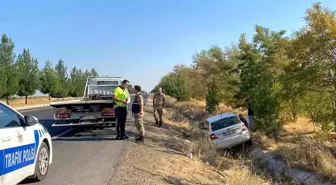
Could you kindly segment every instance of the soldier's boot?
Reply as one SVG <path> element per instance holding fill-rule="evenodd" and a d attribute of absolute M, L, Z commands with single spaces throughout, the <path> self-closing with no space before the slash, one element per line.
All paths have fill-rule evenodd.
<path fill-rule="evenodd" d="M 162 125 L 162 121 L 160 121 L 158 126 L 161 127 Z"/>
<path fill-rule="evenodd" d="M 155 125 L 159 125 L 159 122 L 157 118 L 153 118 L 155 119 Z"/>
<path fill-rule="evenodd" d="M 140 137 L 136 138 L 136 141 L 143 142 L 144 142 L 144 137 L 143 136 L 139 136 Z"/>

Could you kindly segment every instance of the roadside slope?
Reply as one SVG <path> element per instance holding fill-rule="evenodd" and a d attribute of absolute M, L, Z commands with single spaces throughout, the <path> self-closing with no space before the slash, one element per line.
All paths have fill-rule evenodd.
<path fill-rule="evenodd" d="M 108 184 L 151 184 L 155 185 L 160 184 L 225 184 L 223 178 L 213 170 L 207 166 L 207 165 L 196 159 L 190 159 L 184 156 L 184 148 L 187 148 L 178 136 L 179 134 L 165 126 L 158 128 L 154 126 L 154 121 L 150 112 L 146 110 L 145 120 L 146 138 L 145 143 L 141 144 L 137 143 L 131 143 L 128 146 L 128 150 L 121 167 L 120 167 L 116 177 Z"/>
<path fill-rule="evenodd" d="M 161 128 L 154 126 L 154 120 L 152 115 L 151 102 L 149 101 L 146 107 L 145 118 L 144 118 L 146 133 L 145 132 L 146 138 L 145 143 L 142 144 L 133 142 L 129 144 L 123 161 L 116 175 L 108 184 L 147 184 L 151 185 L 166 184 L 215 184 L 222 185 L 227 183 L 240 185 L 253 183 L 254 184 L 272 184 L 266 180 L 256 175 L 253 175 L 248 168 L 237 167 L 237 169 L 230 171 L 224 174 L 220 174 L 215 168 L 203 162 L 199 159 L 195 157 L 189 159 L 186 155 L 188 152 L 189 142 L 183 138 L 181 131 L 183 128 L 170 124 L 166 124 Z M 135 127 L 133 127 L 133 131 L 136 132 Z"/>

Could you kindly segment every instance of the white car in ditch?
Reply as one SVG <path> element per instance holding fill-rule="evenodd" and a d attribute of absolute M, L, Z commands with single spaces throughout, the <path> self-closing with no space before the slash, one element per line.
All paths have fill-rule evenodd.
<path fill-rule="evenodd" d="M 40 124 L 38 119 L 32 116 L 24 116 L 15 110 L 0 101 L 0 178 L 0 185 L 14 185 L 19 183 L 29 177 L 39 181 L 45 178 L 48 172 L 49 166 L 52 162 L 52 140 L 47 130 Z"/>
<path fill-rule="evenodd" d="M 207 134 L 208 134 L 213 145 L 218 149 L 223 149 L 233 147 L 242 144 L 246 143 L 248 145 L 252 145 L 252 141 L 250 133 L 248 129 L 244 124 L 234 113 L 228 112 L 226 113 L 225 113 L 213 116 L 207 119 L 206 126 Z"/>

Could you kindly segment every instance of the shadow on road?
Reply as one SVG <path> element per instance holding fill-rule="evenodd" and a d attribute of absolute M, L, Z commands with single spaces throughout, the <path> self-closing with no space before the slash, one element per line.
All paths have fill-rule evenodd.
<path fill-rule="evenodd" d="M 115 138 L 117 134 L 116 135 L 115 127 L 113 128 L 106 128 L 102 130 L 82 131 L 78 130 L 73 134 L 67 136 L 63 136 L 55 139 L 53 141 L 97 141 L 117 141 Z M 138 134 L 132 131 L 126 131 L 126 135 L 130 137 L 128 140 L 130 140 Z"/>
<path fill-rule="evenodd" d="M 46 128 L 51 136 L 51 137 L 55 136 L 72 128 L 73 127 L 52 127 L 52 125 L 55 121 L 52 119 L 42 119 L 40 120 L 39 120 L 42 125 Z"/>
<path fill-rule="evenodd" d="M 26 179 L 21 182 L 18 184 L 29 184 L 36 183 L 36 181 L 32 179 Z"/>

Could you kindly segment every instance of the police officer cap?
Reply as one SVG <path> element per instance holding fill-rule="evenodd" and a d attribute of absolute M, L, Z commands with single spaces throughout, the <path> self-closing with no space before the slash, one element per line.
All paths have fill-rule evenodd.
<path fill-rule="evenodd" d="M 135 85 L 134 87 L 139 93 L 141 91 L 141 87 L 139 85 Z"/>

